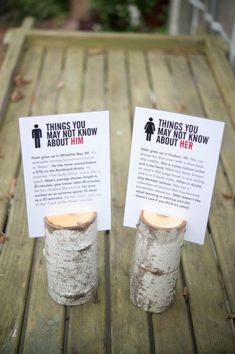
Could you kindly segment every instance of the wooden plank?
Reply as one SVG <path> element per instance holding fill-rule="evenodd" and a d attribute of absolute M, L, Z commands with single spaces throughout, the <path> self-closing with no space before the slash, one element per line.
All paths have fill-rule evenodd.
<path fill-rule="evenodd" d="M 179 353 L 183 354 L 194 353 L 192 338 L 192 334 L 190 332 L 190 328 L 188 319 L 186 306 L 183 295 L 183 290 L 184 286 L 181 272 L 179 271 L 176 290 L 176 295 L 175 302 L 168 310 L 164 312 L 159 315 L 152 315 L 155 338 L 155 347 L 157 353 L 165 353 L 170 354 Z M 174 336 L 169 335 L 174 332 Z"/>
<path fill-rule="evenodd" d="M 25 212 L 23 180 L 21 171 L 20 176 L 18 180 L 16 192 L 8 222 L 6 232 L 8 239 L 5 243 L 3 250 L 0 257 L 0 306 L 1 310 L 0 323 L 0 349 L 2 354 L 9 353 L 17 353 L 21 331 L 22 322 L 25 306 L 25 302 L 28 286 L 33 252 L 34 244 L 34 240 L 29 241 L 27 237 L 27 224 Z"/>
<path fill-rule="evenodd" d="M 228 110 L 234 127 L 235 127 L 235 104 L 234 100 L 235 90 L 235 85 L 234 74 L 227 58 L 223 50 L 217 45 L 209 40 L 206 40 L 205 53 L 207 54 L 207 58 L 221 94 Z"/>
<path fill-rule="evenodd" d="M 209 240 L 207 239 L 205 245 L 201 247 L 191 243 L 186 243 L 182 256 L 182 260 L 186 281 L 190 294 L 190 305 L 194 329 L 197 343 L 198 351 L 203 353 L 210 352 L 219 353 L 223 351 L 231 352 L 233 347 L 233 336 L 231 328 L 229 324 L 226 320 L 226 316 L 227 312 L 224 300 L 224 294 L 221 288 L 219 278 L 217 271 L 217 266 L 214 258 Z M 178 100 L 185 106 L 185 113 L 199 116 L 203 114 L 203 109 L 202 109 L 195 85 L 192 78 L 187 61 L 183 56 L 169 58 L 175 89 L 180 93 Z"/>
<path fill-rule="evenodd" d="M 84 51 L 78 48 L 70 47 L 72 48 L 68 48 L 65 54 L 65 60 L 63 72 L 59 84 L 57 88 L 59 92 L 57 107 L 57 113 L 69 113 L 78 112 L 81 106 L 82 90 L 83 79 L 84 55 Z"/>
<path fill-rule="evenodd" d="M 149 83 L 144 51 L 141 50 L 137 51 L 132 51 L 128 52 L 128 59 L 130 90 L 130 95 L 131 101 L 132 109 L 133 113 L 136 106 L 152 107 L 151 93 L 151 89 Z"/>
<path fill-rule="evenodd" d="M 111 313 L 112 347 L 112 353 L 116 354 L 121 353 L 135 354 L 150 353 L 150 343 L 148 323 L 148 317 L 146 312 L 139 309 L 132 304 L 130 300 L 130 295 L 129 272 L 135 239 L 135 230 L 126 229 L 121 226 L 123 222 L 123 209 L 116 207 L 113 211 L 113 222 L 111 236 L 111 247 L 110 251 L 111 269 L 111 303 L 112 309 Z"/>
<path fill-rule="evenodd" d="M 135 49 L 139 50 L 150 49 L 161 49 L 180 52 L 197 53 L 204 51 L 205 45 L 205 36 L 173 36 L 154 34 L 139 33 L 137 34 L 133 33 L 107 32 L 103 33 L 95 32 L 69 32 L 63 31 L 31 30 L 27 36 L 27 42 L 31 45 L 41 45 L 58 47 L 77 46 L 84 48 L 88 48 L 92 47 L 96 48 L 117 49 Z"/>
<path fill-rule="evenodd" d="M 82 111 L 96 111 L 104 109 L 105 101 L 104 73 L 104 51 L 99 51 L 95 52 L 91 51 L 87 51 L 87 59 L 85 69 L 84 85 L 84 89 L 82 105 Z"/>
<path fill-rule="evenodd" d="M 12 85 L 12 80 L 15 74 L 16 68 L 19 63 L 20 57 L 24 46 L 26 35 L 29 30 L 33 25 L 33 21 L 28 19 L 24 21 L 22 27 L 19 29 L 15 30 L 14 36 L 11 36 L 10 44 L 4 58 L 4 60 L 1 66 L 0 73 L 0 82 L 5 84 L 0 86 L 0 122 L 5 112 L 10 92 Z"/>
<path fill-rule="evenodd" d="M 89 302 L 81 306 L 70 308 L 69 317 L 68 346 L 68 353 L 73 353 L 77 352 L 86 353 L 101 353 L 105 352 L 105 343 L 106 333 L 105 329 L 106 293 L 105 289 L 107 285 L 105 281 L 105 239 L 106 235 L 103 232 L 98 235 L 98 288 L 96 297 L 93 302 Z M 104 108 L 105 93 L 104 88 L 104 53 L 101 52 L 96 55 L 89 55 L 88 51 L 85 69 L 85 77 L 82 78 L 82 82 L 84 79 L 84 88 L 82 104 L 82 111 L 103 110 Z"/>
<path fill-rule="evenodd" d="M 105 268 L 104 264 L 105 260 L 105 239 L 106 235 L 100 232 L 98 235 L 98 290 L 95 299 L 83 305 L 72 307 L 70 307 L 69 315 L 68 340 L 68 345 L 67 352 L 72 354 L 77 352 L 82 353 L 104 353 L 106 344 L 105 319 L 105 308 L 106 298 L 105 291 L 106 287 L 105 278 Z"/>
<path fill-rule="evenodd" d="M 180 111 L 180 104 L 177 99 L 177 93 L 174 88 L 172 84 L 172 77 L 165 59 L 165 53 L 158 51 L 149 51 L 147 54 L 148 63 L 153 90 L 153 98 L 158 109 L 161 110 L 166 110 L 166 109 L 174 111 Z"/>
<path fill-rule="evenodd" d="M 33 28 L 35 23 L 35 19 L 32 17 L 26 17 L 23 21 L 21 28 L 25 29 L 26 30 Z M 12 36 L 13 37 L 16 30 L 17 29 L 11 29 L 11 28 L 7 30 L 8 31 L 4 34 L 3 43 L 5 45 L 9 45 L 11 41 Z"/>
<path fill-rule="evenodd" d="M 30 16 L 29 16 L 25 18 L 24 18 L 22 23 L 21 28 L 24 28 L 26 30 L 32 29 L 34 27 L 35 23 L 35 18 Z"/>
<path fill-rule="evenodd" d="M 218 273 L 215 264 L 208 233 L 203 247 L 186 243 L 183 253 L 183 264 L 186 276 L 186 280 L 189 291 L 190 306 L 192 312 L 193 324 L 196 336 L 197 345 L 199 353 L 232 353 L 234 350 L 234 338 L 230 324 L 227 318 L 227 312 L 222 291 L 219 284 Z"/>
<path fill-rule="evenodd" d="M 111 140 L 112 172 L 112 204 L 114 208 L 123 208 L 125 200 L 125 189 L 127 182 L 127 177 L 129 161 L 129 153 L 131 141 L 131 123 L 129 118 L 130 116 L 130 107 L 128 97 L 128 80 L 126 76 L 126 61 L 124 52 L 120 50 L 121 51 L 109 51 L 108 55 L 107 72 L 108 77 L 107 82 L 108 91 L 107 94 L 107 105 L 110 110 Z M 118 188 L 118 192 L 116 192 L 115 188 Z"/>
<path fill-rule="evenodd" d="M 176 301 L 170 309 L 160 315 L 153 315 L 153 322 L 155 337 L 155 345 L 157 352 L 176 353 L 193 353 L 193 341 L 188 318 L 187 307 L 183 295 L 183 290 L 184 286 L 181 272 L 180 270 L 176 287 Z M 153 91 L 156 96 L 156 104 L 158 109 L 175 111 L 180 110 L 181 103 L 177 101 L 177 97 L 174 86 L 173 87 L 171 73 L 167 64 L 163 52 L 151 51 L 148 54 L 148 60 L 149 70 Z M 171 335 L 172 331 L 176 334 L 169 340 L 169 336 Z"/>
<path fill-rule="evenodd" d="M 125 56 L 122 50 L 118 51 L 109 51 L 108 56 L 108 78 L 107 82 L 108 92 L 108 105 L 111 111 L 111 136 L 112 144 L 111 148 L 112 162 L 112 198 L 113 220 L 112 228 L 110 236 L 110 257 L 111 271 L 110 275 L 111 283 L 111 313 L 112 353 L 148 353 L 150 349 L 148 334 L 148 329 L 147 316 L 145 312 L 138 309 L 131 304 L 129 297 L 129 275 L 130 261 L 133 250 L 135 235 L 135 230 L 127 229 L 123 228 L 123 210 L 125 199 L 125 189 L 127 178 L 129 155 L 131 136 L 131 125 L 129 115 L 128 89 L 127 85 Z"/>
<path fill-rule="evenodd" d="M 24 73 L 26 77 L 32 80 L 29 84 L 22 86 L 20 89 L 24 95 L 23 99 L 17 102 L 10 102 L 0 132 L 0 151 L 1 171 L 4 171 L 4 175 L 0 179 L 0 229 L 3 230 L 8 208 L 9 201 L 11 197 L 10 194 L 11 185 L 16 177 L 19 160 L 20 149 L 18 127 L 18 116 L 27 116 L 29 113 L 30 108 L 29 108 L 35 88 L 35 84 L 38 76 L 42 55 L 42 48 L 33 48 L 26 51 L 20 67 L 18 68 L 19 72 Z"/>
<path fill-rule="evenodd" d="M 27 353 L 30 354 L 34 352 L 37 353 L 62 353 L 63 341 L 64 319 L 64 307 L 55 303 L 50 297 L 47 290 L 46 267 L 45 259 L 43 254 L 44 240 L 45 239 L 41 238 L 37 239 L 34 260 L 32 287 L 30 295 L 30 302 L 27 320 L 25 338 L 23 346 L 23 353 Z"/>
<path fill-rule="evenodd" d="M 20 29 L 22 29 L 26 31 L 33 28 L 35 23 L 35 19 L 32 17 L 25 17 L 21 25 Z M 7 46 L 10 44 L 11 40 L 12 37 L 13 39 L 14 33 L 18 30 L 14 28 L 9 28 L 5 33 L 3 38 L 2 43 Z"/>
<path fill-rule="evenodd" d="M 203 110 L 201 106 L 201 103 L 196 91 L 195 85 L 192 79 L 192 76 L 188 67 L 186 59 L 181 55 L 176 56 L 168 56 L 166 57 L 172 71 L 172 76 L 174 81 L 175 93 L 177 96 L 178 105 L 180 102 L 180 112 L 199 116 L 203 117 L 205 115 Z"/>
<path fill-rule="evenodd" d="M 222 271 L 222 275 L 231 308 L 233 313 L 235 313 L 235 283 L 234 260 L 235 239 L 234 238 L 235 223 L 234 212 L 234 202 L 233 198 L 225 198 L 223 193 L 233 193 L 220 165 L 217 172 L 216 184 L 212 201 L 210 216 L 210 226 L 213 239 L 215 243 L 217 254 L 219 258 L 219 264 Z"/>
<path fill-rule="evenodd" d="M 223 192 L 230 191 L 230 188 L 220 166 L 217 176 L 217 182 L 214 194 L 210 216 L 210 222 L 213 238 L 215 239 L 216 247 L 222 269 L 223 277 L 225 281 L 227 292 L 229 293 L 230 301 L 235 312 L 235 301 L 234 297 L 235 291 L 235 282 L 231 281 L 231 277 L 234 272 L 234 256 L 231 251 L 235 248 L 235 242 L 233 237 L 234 223 L 232 200 L 226 200 L 223 196 Z M 229 180 L 232 191 L 231 192 L 235 193 L 235 177 L 234 154 L 235 139 L 234 132 L 226 107 L 215 83 L 209 67 L 205 59 L 199 56 L 191 56 L 190 61 L 194 75 L 203 104 L 208 117 L 225 120 L 225 129 L 223 139 L 221 154 L 224 167 L 225 167 L 226 175 Z"/>
<path fill-rule="evenodd" d="M 64 322 L 64 308 L 50 299 L 47 288 L 45 260 L 43 254 L 44 239 L 37 239 L 35 254 L 35 262 L 33 270 L 31 282 L 32 286 L 30 297 L 26 327 L 24 335 L 23 352 L 28 353 L 36 352 L 39 353 L 60 353 L 62 350 Z M 33 105 L 33 114 L 37 115 L 50 114 L 55 113 L 56 98 L 58 93 L 56 89 L 61 74 L 62 58 L 63 51 L 59 49 L 46 51 L 39 81 L 38 88 L 35 94 Z"/>
<path fill-rule="evenodd" d="M 190 57 L 190 64 L 191 64 L 196 83 L 204 109 L 208 117 L 215 119 L 221 120 L 225 121 L 225 125 L 222 148 L 221 150 L 222 158 L 225 168 L 228 177 L 230 182 L 233 187 L 235 194 L 235 176 L 234 153 L 235 139 L 234 130 L 226 107 L 223 99 L 215 82 L 209 66 L 205 58 L 201 56 L 195 55 Z"/>
<path fill-rule="evenodd" d="M 55 114 L 56 106 L 56 100 L 58 96 L 58 86 L 60 82 L 61 74 L 62 63 L 63 51 L 61 48 L 50 48 L 45 51 L 44 55 L 43 66 L 41 72 L 40 79 L 32 104 L 31 110 L 33 115 L 42 115 Z"/>

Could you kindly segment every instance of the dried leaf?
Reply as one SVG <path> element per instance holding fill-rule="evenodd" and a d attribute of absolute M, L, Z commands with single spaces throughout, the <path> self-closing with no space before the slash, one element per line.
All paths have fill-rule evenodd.
<path fill-rule="evenodd" d="M 182 104 L 179 109 L 179 112 L 182 113 L 186 112 L 187 111 L 187 107 L 183 104 Z"/>
<path fill-rule="evenodd" d="M 22 74 L 18 74 L 14 77 L 14 81 L 13 79 L 15 86 L 21 86 L 22 82 Z"/>
<path fill-rule="evenodd" d="M 223 192 L 223 197 L 226 199 L 232 199 L 233 197 L 233 193 L 231 192 Z"/>
<path fill-rule="evenodd" d="M 119 202 L 118 201 L 116 198 L 112 198 L 112 206 L 116 208 L 122 208 L 123 206 L 123 204 Z"/>
<path fill-rule="evenodd" d="M 25 77 L 23 77 L 22 82 L 24 84 L 28 84 L 32 82 L 32 79 Z"/>
<path fill-rule="evenodd" d="M 189 298 L 189 292 L 187 287 L 184 287 L 183 291 L 183 295 L 185 299 L 186 302 L 188 302 Z"/>
<path fill-rule="evenodd" d="M 150 88 L 149 92 L 149 96 L 150 100 L 152 103 L 152 104 L 156 106 L 157 105 L 157 101 L 155 92 L 153 92 Z"/>
<path fill-rule="evenodd" d="M 9 238 L 5 235 L 7 234 L 4 234 L 4 233 L 0 231 L 0 244 L 6 243 L 4 242 Z"/>
<path fill-rule="evenodd" d="M 56 89 L 58 91 L 62 90 L 63 89 L 65 85 L 63 81 L 60 81 L 57 86 Z"/>
<path fill-rule="evenodd" d="M 36 97 L 34 94 L 31 99 L 31 105 L 35 104 L 36 102 Z"/>
<path fill-rule="evenodd" d="M 165 50 L 165 51 L 167 54 L 182 55 L 182 50 L 179 48 L 173 48 L 169 49 Z"/>
<path fill-rule="evenodd" d="M 17 102 L 24 98 L 24 94 L 19 90 L 14 90 L 11 95 L 11 101 L 13 102 Z"/>
<path fill-rule="evenodd" d="M 10 197 L 13 198 L 15 194 L 16 184 L 16 179 L 14 179 L 16 178 L 12 179 L 10 190 Z"/>
<path fill-rule="evenodd" d="M 21 73 L 17 74 L 14 78 L 14 82 L 15 86 L 19 87 L 20 86 L 30 83 L 32 80 L 27 78 Z"/>
<path fill-rule="evenodd" d="M 104 49 L 100 48 L 92 48 L 88 50 L 88 55 L 92 56 L 99 55 L 104 53 Z"/>
<path fill-rule="evenodd" d="M 228 315 L 227 318 L 227 319 L 232 320 L 234 320 L 235 318 L 235 314 L 232 314 L 232 313 Z"/>

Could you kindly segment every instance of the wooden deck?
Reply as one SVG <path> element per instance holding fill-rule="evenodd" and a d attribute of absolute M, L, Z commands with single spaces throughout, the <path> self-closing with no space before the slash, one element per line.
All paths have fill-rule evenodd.
<path fill-rule="evenodd" d="M 0 75 L 0 102 L 1 106 L 0 139 L 0 228 L 9 238 L 0 247 L 0 353 L 44 354 L 71 353 L 90 354 L 101 353 L 146 354 L 235 353 L 235 202 L 235 81 L 226 59 L 224 47 L 220 40 L 206 37 L 175 37 L 148 35 L 45 32 L 30 29 L 26 26 L 11 32 L 8 48 Z M 148 314 L 132 305 L 129 299 L 129 268 L 135 234 L 135 230 L 123 228 L 123 212 L 129 160 L 133 112 L 135 106 L 149 107 L 223 120 L 226 124 L 206 238 L 205 246 L 186 243 L 183 252 L 177 288 L 176 301 L 168 311 L 158 315 Z M 77 307 L 65 308 L 52 301 L 47 292 L 45 262 L 42 252 L 44 239 L 28 239 L 18 126 L 18 116 L 63 113 L 110 109 L 111 129 L 112 194 L 112 230 L 108 233 L 98 233 L 99 288 L 94 302 Z M 25 95 L 20 101 L 14 102 L 9 99 L 14 88 L 13 77 L 21 71 L 31 82 L 18 88 Z"/>

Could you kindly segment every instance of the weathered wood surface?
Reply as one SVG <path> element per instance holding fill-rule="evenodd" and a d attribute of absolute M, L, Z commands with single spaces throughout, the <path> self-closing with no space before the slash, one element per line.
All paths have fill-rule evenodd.
<path fill-rule="evenodd" d="M 9 96 L 10 91 L 12 87 L 12 79 L 16 73 L 16 69 L 19 62 L 21 58 L 21 54 L 24 48 L 25 42 L 25 38 L 27 33 L 33 25 L 33 19 L 28 17 L 23 23 L 20 29 L 15 30 L 14 36 L 11 37 L 10 44 L 3 63 L 0 70 L 1 82 L 2 84 L 0 88 L 0 121 L 4 114 L 8 102 Z"/>
<path fill-rule="evenodd" d="M 10 237 L 0 248 L 0 353 L 7 353 L 164 353 L 235 353 L 234 321 L 231 315 L 235 313 L 235 278 L 234 257 L 235 251 L 234 182 L 235 134 L 234 129 L 235 113 L 235 82 L 221 46 L 216 44 L 216 40 L 202 37 L 175 38 L 150 35 L 63 33 L 22 30 L 12 30 L 9 40 L 9 50 L 0 73 L 1 86 L 0 99 L 3 105 L 0 133 L 0 229 Z M 129 298 L 129 272 L 136 231 L 122 227 L 131 138 L 132 117 L 136 105 L 224 120 L 226 124 L 222 149 L 209 219 L 209 226 L 204 247 L 185 243 L 176 290 L 176 302 L 163 314 L 148 314 L 133 306 Z M 112 229 L 109 234 L 98 233 L 98 262 L 99 284 L 96 300 L 77 307 L 63 307 L 51 300 L 47 292 L 46 269 L 43 253 L 44 239 L 28 240 L 18 130 L 18 116 L 60 113 L 110 109 L 111 137 L 112 197 Z M 24 72 L 32 82 L 19 88 L 25 96 L 18 102 L 10 102 L 9 95 L 13 88 L 12 79 L 17 72 Z"/>
<path fill-rule="evenodd" d="M 105 348 L 105 342 L 106 338 L 105 325 L 106 311 L 105 313 L 106 299 L 106 293 L 105 260 L 106 256 L 105 241 L 106 234 L 100 232 L 98 236 L 98 287 L 96 297 L 93 302 L 89 302 L 87 305 L 71 308 L 68 312 L 68 328 L 67 339 L 67 343 L 68 353 L 81 352 L 92 352 L 96 353 L 103 352 Z M 81 101 L 78 101 L 80 111 L 87 111 L 94 110 L 97 106 L 99 111 L 104 109 L 105 92 L 104 89 L 104 54 L 102 53 L 97 56 L 91 56 L 86 52 L 81 54 L 81 58 L 79 61 L 79 66 L 83 57 L 86 56 L 86 61 L 83 66 L 82 77 L 78 79 L 80 83 L 82 91 L 82 96 Z M 79 99 L 79 90 L 75 92 L 75 100 Z M 87 317 L 87 313 L 93 314 Z M 70 101 L 66 101 L 68 106 Z"/>
<path fill-rule="evenodd" d="M 32 269 L 37 271 L 32 271 L 30 285 L 30 291 L 28 295 L 30 299 L 27 310 L 27 320 L 25 324 L 24 338 L 21 343 L 21 350 L 25 353 L 30 353 L 35 350 L 37 352 L 49 351 L 50 352 L 59 352 L 63 345 L 64 318 L 65 316 L 64 308 L 56 303 L 49 297 L 47 287 L 45 256 L 43 256 L 44 240 L 41 238 L 36 240 L 36 245 L 34 257 L 34 262 L 32 265 Z M 31 99 L 30 106 L 30 114 L 35 115 L 44 115 L 48 112 L 55 113 L 56 107 L 56 101 L 58 93 L 56 89 L 59 81 L 62 64 L 62 50 L 57 48 L 55 51 L 49 49 L 47 50 L 43 49 L 43 54 L 40 63 L 40 71 L 36 81 L 36 86 Z M 42 344 L 37 332 L 45 331 L 45 340 Z"/>
<path fill-rule="evenodd" d="M 148 319 L 146 313 L 136 310 L 129 300 L 129 276 L 130 258 L 132 250 L 134 246 L 134 233 L 123 227 L 123 209 L 125 201 L 125 192 L 127 180 L 131 134 L 131 118 L 129 96 L 129 90 L 127 60 L 126 53 L 120 50 L 116 51 L 110 51 L 107 56 L 107 66 L 108 70 L 107 75 L 107 94 L 108 98 L 107 105 L 110 110 L 111 136 L 112 142 L 111 146 L 112 190 L 112 229 L 110 233 L 110 289 L 111 293 L 109 306 L 111 323 L 110 325 L 111 343 L 111 349 L 112 353 L 150 353 L 150 344 L 148 336 Z"/>
<path fill-rule="evenodd" d="M 212 251 L 211 243 L 207 241 L 203 248 L 193 244 L 187 243 L 184 248 L 182 260 L 185 279 L 190 296 L 189 301 L 193 327 L 196 339 L 197 350 L 200 352 L 206 352 L 211 351 L 219 353 L 225 351 L 229 352 L 230 348 L 234 340 L 229 323 L 226 319 L 226 305 L 224 301 L 225 292 L 220 282 L 218 271 L 216 268 L 217 264 L 216 258 L 211 257 Z M 174 87 L 174 91 L 177 98 L 177 107 L 175 107 L 173 99 L 173 107 L 169 101 L 166 107 L 162 104 L 161 109 L 177 110 L 177 108 L 185 113 L 194 115 L 203 116 L 204 112 L 204 108 L 201 104 L 200 98 L 197 90 L 195 76 L 192 77 L 192 73 L 188 64 L 188 57 L 181 55 L 174 57 L 167 55 L 165 59 L 168 66 L 168 75 L 171 74 L 171 79 L 167 83 Z M 214 315 L 209 315 L 209 311 L 212 306 Z M 220 199 L 223 199 L 222 191 L 220 191 Z M 158 77 L 156 72 L 156 88 Z M 223 232 L 219 235 L 223 239 Z M 157 66 L 154 71 L 158 71 Z M 169 91 L 173 92 L 173 87 Z M 202 305 L 203 310 L 199 310 Z M 210 292 L 209 289 L 215 289 Z M 225 230 L 227 225 L 224 225 Z M 222 326 L 217 323 L 223 324 Z"/>

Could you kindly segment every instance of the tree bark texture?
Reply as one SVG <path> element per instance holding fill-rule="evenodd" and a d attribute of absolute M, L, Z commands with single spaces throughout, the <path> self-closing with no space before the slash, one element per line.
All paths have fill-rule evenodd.
<path fill-rule="evenodd" d="M 45 255 L 47 268 L 48 284 L 48 291 L 53 300 L 62 305 L 77 305 L 82 304 L 90 300 L 94 295 L 96 291 L 97 285 L 97 230 L 96 213 L 83 213 L 79 214 L 70 214 L 61 216 L 45 217 Z"/>
<path fill-rule="evenodd" d="M 176 284 L 181 252 L 186 224 L 186 222 L 180 219 L 172 218 L 153 213 L 142 210 L 137 227 L 136 241 L 132 264 L 130 271 L 130 297 L 133 304 L 146 311 L 150 312 L 159 313 L 167 309 L 174 301 Z"/>

